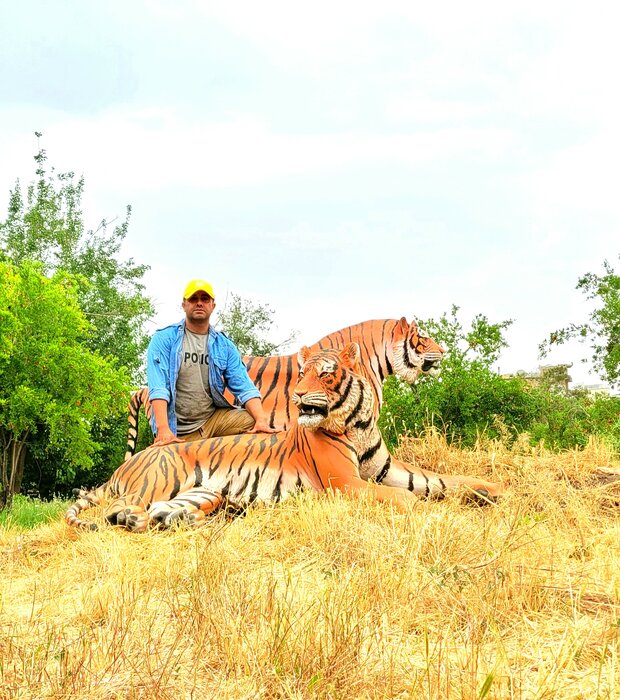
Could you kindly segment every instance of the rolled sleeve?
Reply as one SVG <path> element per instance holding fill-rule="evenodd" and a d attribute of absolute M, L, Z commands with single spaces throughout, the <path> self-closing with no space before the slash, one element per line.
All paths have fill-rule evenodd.
<path fill-rule="evenodd" d="M 155 334 L 150 342 L 147 353 L 147 377 L 150 399 L 164 399 L 169 403 L 171 399 L 170 382 L 170 371 L 168 358 L 160 338 Z"/>

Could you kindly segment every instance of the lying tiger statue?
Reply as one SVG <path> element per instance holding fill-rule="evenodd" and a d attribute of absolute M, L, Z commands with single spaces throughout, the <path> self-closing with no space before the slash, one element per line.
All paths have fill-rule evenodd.
<path fill-rule="evenodd" d="M 359 474 L 359 453 L 363 448 L 366 434 L 377 430 L 373 417 L 374 401 L 369 383 L 359 373 L 359 346 L 351 344 L 339 352 L 331 350 L 312 354 L 308 348 L 302 348 L 299 355 L 305 369 L 291 397 L 298 407 L 299 419 L 285 431 L 273 434 L 243 434 L 147 448 L 119 467 L 106 484 L 91 492 L 78 491 L 79 499 L 67 512 L 66 519 L 71 526 L 93 527 L 78 517 L 82 510 L 110 498 L 114 500 L 105 508 L 105 517 L 110 523 L 122 525 L 133 531 L 144 531 L 150 523 L 166 526 L 181 518 L 196 526 L 226 501 L 234 506 L 243 506 L 253 502 L 278 502 L 300 488 L 369 492 L 379 500 L 387 500 L 402 508 L 415 497 L 404 489 L 372 484 L 362 480 Z"/>
<path fill-rule="evenodd" d="M 134 456 L 118 468 L 107 483 L 92 492 L 77 490 L 78 500 L 66 511 L 66 521 L 72 526 L 96 529 L 96 524 L 82 520 L 79 515 L 84 509 L 111 499 L 104 512 L 106 520 L 135 532 L 144 531 L 151 523 L 166 527 L 179 520 L 194 526 L 203 524 L 206 517 L 225 503 L 243 507 L 254 502 L 267 503 L 280 501 L 299 489 L 334 490 L 349 494 L 366 493 L 380 501 L 388 501 L 401 510 L 415 500 L 414 492 L 431 488 L 442 494 L 448 489 L 446 477 L 430 473 L 406 472 L 394 465 L 377 429 L 374 392 L 359 366 L 360 350 L 356 343 L 350 343 L 342 350 L 325 350 L 314 352 L 305 346 L 298 355 L 303 372 L 292 394 L 299 418 L 285 431 L 273 434 L 244 434 L 148 448 Z M 462 477 L 460 481 L 487 498 L 497 486 L 479 480 Z M 363 479 L 363 472 L 371 471 L 384 459 L 382 484 Z"/>
<path fill-rule="evenodd" d="M 375 415 L 378 416 L 383 400 L 383 382 L 388 375 L 395 375 L 410 384 L 416 381 L 421 374 L 437 375 L 444 350 L 420 329 L 414 320 L 410 325 L 404 317 L 399 320 L 390 319 L 365 321 L 327 335 L 311 346 L 311 350 L 333 349 L 354 341 L 360 346 L 360 365 L 362 374 L 369 382 L 375 398 Z M 260 357 L 248 356 L 242 357 L 250 377 L 261 393 L 263 408 L 269 419 L 270 426 L 286 429 L 296 417 L 297 410 L 291 400 L 291 395 L 299 377 L 299 366 L 297 353 L 283 356 Z M 135 453 L 137 443 L 139 410 L 142 405 L 150 422 L 152 414 L 146 386 L 132 393 L 128 408 L 129 428 L 125 461 Z"/>

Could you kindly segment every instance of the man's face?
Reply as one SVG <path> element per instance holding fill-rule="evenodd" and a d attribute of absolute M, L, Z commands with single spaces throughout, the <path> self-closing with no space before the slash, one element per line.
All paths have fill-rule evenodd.
<path fill-rule="evenodd" d="M 206 292 L 198 291 L 188 298 L 183 300 L 182 305 L 186 315 L 187 320 L 197 322 L 201 322 L 208 321 L 215 307 L 214 299 L 209 296 Z"/>

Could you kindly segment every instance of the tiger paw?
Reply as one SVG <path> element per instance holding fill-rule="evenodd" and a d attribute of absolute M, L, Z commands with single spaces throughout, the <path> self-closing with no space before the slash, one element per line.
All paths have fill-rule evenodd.
<path fill-rule="evenodd" d="M 175 509 L 168 513 L 162 521 L 162 524 L 166 527 L 170 527 L 176 523 L 186 523 L 191 522 L 191 518 L 186 508 L 185 507 L 181 507 Z"/>
<path fill-rule="evenodd" d="M 206 523 L 206 516 L 204 512 L 197 510 L 198 511 L 188 513 L 187 522 L 190 527 L 200 527 Z"/>
<path fill-rule="evenodd" d="M 463 497 L 465 502 L 480 506 L 488 505 L 497 503 L 505 492 L 503 485 L 499 484 L 489 484 L 490 488 L 482 487 L 472 489 L 467 491 Z"/>
<path fill-rule="evenodd" d="M 118 514 L 117 523 L 125 526 L 130 532 L 142 532 L 146 530 L 149 522 L 149 518 L 145 511 L 142 510 L 138 511 L 133 511 L 129 508 Z"/>

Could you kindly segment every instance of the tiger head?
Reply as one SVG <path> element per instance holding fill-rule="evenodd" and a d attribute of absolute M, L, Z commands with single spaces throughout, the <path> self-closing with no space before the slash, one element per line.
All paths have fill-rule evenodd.
<path fill-rule="evenodd" d="M 357 343 L 351 343 L 341 350 L 325 350 L 314 352 L 305 346 L 299 351 L 300 378 L 291 397 L 299 412 L 298 424 L 305 429 L 314 430 L 321 428 L 331 433 L 342 434 L 355 418 L 359 420 L 371 416 L 374 406 L 374 400 L 367 381 L 361 375 L 359 364 L 360 349 Z"/>
<path fill-rule="evenodd" d="M 392 361 L 394 374 L 406 382 L 411 384 L 415 382 L 421 374 L 428 374 L 436 377 L 441 371 L 440 366 L 444 350 L 433 340 L 413 321 L 409 324 L 405 317 L 401 318 L 394 331 L 392 348 L 393 356 Z"/>

